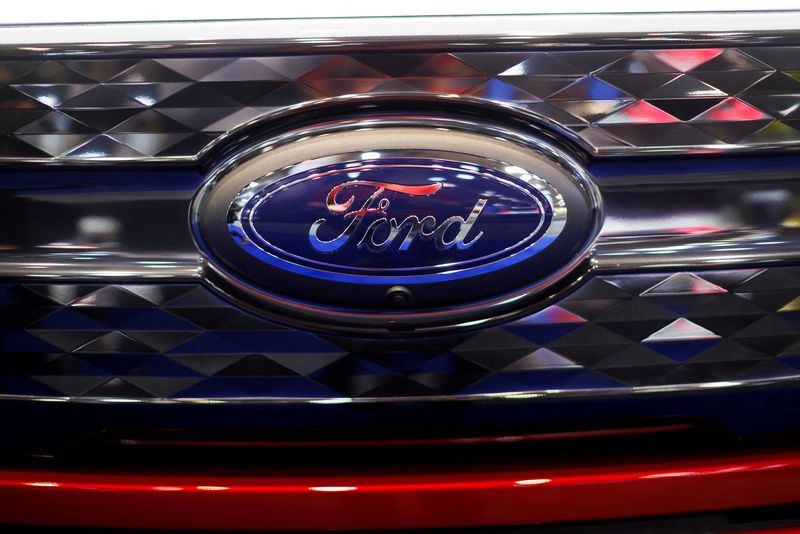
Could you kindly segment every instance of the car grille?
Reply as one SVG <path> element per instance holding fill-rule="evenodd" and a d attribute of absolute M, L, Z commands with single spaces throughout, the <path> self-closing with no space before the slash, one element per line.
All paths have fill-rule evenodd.
<path fill-rule="evenodd" d="M 800 41 L 794 32 L 635 34 L 520 38 L 472 36 L 470 42 L 441 38 L 343 40 L 338 47 L 325 40 L 227 40 L 195 46 L 167 41 L 3 45 L 0 61 L 0 400 L 15 409 L 0 417 L 19 436 L 0 447 L 48 453 L 95 432 L 124 428 L 231 429 L 345 426 L 349 428 L 407 427 L 474 428 L 477 434 L 494 425 L 573 425 L 679 417 L 719 425 L 740 435 L 800 431 L 796 394 L 800 368 L 800 167 L 794 151 L 800 143 Z M 206 262 L 192 234 L 189 209 L 212 167 L 245 144 L 286 128 L 378 114 L 455 116 L 510 126 L 546 139 L 581 161 L 603 195 L 605 221 L 588 269 L 514 321 L 440 335 L 352 335 L 282 324 L 220 295 L 202 275 Z M 25 428 L 31 414 L 56 422 L 45 445 Z"/>

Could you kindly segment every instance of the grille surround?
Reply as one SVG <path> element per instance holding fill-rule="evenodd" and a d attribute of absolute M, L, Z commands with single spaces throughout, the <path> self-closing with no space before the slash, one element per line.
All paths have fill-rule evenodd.
<path fill-rule="evenodd" d="M 15 435 L 0 448 L 46 453 L 101 429 L 268 427 L 358 428 L 378 433 L 382 425 L 475 428 L 476 434 L 498 423 L 528 426 L 691 415 L 742 435 L 799 431 L 794 339 L 799 336 L 793 301 L 798 291 L 797 179 L 800 174 L 794 150 L 800 143 L 800 117 L 783 105 L 800 99 L 799 31 L 784 29 L 799 18 L 797 14 L 685 16 L 691 28 L 654 35 L 642 29 L 654 18 L 614 16 L 603 21 L 633 21 L 632 33 L 580 29 L 562 18 L 457 19 L 466 26 L 421 39 L 418 28 L 441 25 L 441 19 L 416 19 L 384 40 L 359 33 L 306 43 L 280 33 L 278 22 L 181 25 L 184 32 L 209 27 L 209 42 L 186 42 L 155 32 L 118 47 L 129 26 L 92 28 L 119 34 L 87 43 L 74 35 L 40 48 L 10 30 L 0 39 L 0 222 L 10 218 L 24 230 L 0 236 L 0 272 L 8 317 L 0 328 L 0 382 L 5 422 Z M 308 365 L 312 358 L 283 351 L 275 361 L 250 348 L 267 334 L 290 348 L 333 347 L 329 335 L 289 329 L 256 319 L 226 303 L 210 306 L 259 328 L 246 335 L 210 324 L 216 312 L 202 311 L 189 321 L 156 304 L 127 307 L 125 302 L 181 286 L 215 299 L 201 284 L 203 260 L 191 239 L 187 206 L 212 164 L 291 121 L 325 119 L 345 107 L 359 115 L 401 101 L 445 114 L 455 108 L 506 122 L 559 144 L 585 164 L 609 200 L 609 215 L 597 245 L 592 274 L 574 286 L 574 293 L 523 320 L 463 334 L 462 344 L 484 333 L 494 345 L 517 340 L 479 363 L 452 353 L 447 336 L 428 338 L 425 350 L 411 350 L 414 339 L 349 338 L 340 372 L 272 373 L 284 364 Z M 538 321 L 599 281 L 628 295 L 612 305 L 634 309 L 631 321 L 572 314 L 586 322 Z M 613 350 L 592 333 L 560 355 L 558 342 L 571 332 L 551 333 L 564 325 L 600 324 L 600 329 L 627 340 Z M 85 218 L 112 216 L 122 231 L 90 239 L 69 232 Z M 220 334 L 214 354 L 170 352 L 204 336 Z M 674 275 L 684 282 L 683 294 L 642 295 Z M 85 296 L 107 305 L 77 304 L 63 295 L 95 285 Z M 69 315 L 59 328 L 39 328 L 25 313 L 41 321 Z M 185 321 L 184 331 L 149 322 L 156 316 Z M 556 337 L 544 344 L 523 337 L 537 328 Z M 31 429 L 30 416 L 46 412 L 49 427 Z M 387 25 L 385 21 L 344 21 L 345 28 Z M 208 100 L 187 98 L 199 88 L 220 95 Z M 481 29 L 497 21 L 508 26 L 493 36 Z M 520 357 L 506 364 L 533 367 L 506 372 L 499 359 Z M 174 361 L 193 357 L 206 373 Z M 741 274 L 740 284 L 763 284 L 747 292 L 730 281 Z M 48 38 L 76 28 L 42 28 Z M 319 21 L 310 23 L 309 33 L 324 39 Z M 659 376 L 634 366 L 670 368 Z M 168 213 L 169 223 L 153 226 L 156 215 Z M 479 380 L 455 387 L 472 370 Z M 201 383 L 211 386 L 190 396 L 184 392 Z M 662 92 L 673 83 L 689 83 L 681 90 Z M 49 217 L 52 227 L 40 232 L 41 217 Z M 569 28 L 553 36 L 554 20 Z M 64 296 L 59 305 L 40 291 Z M 696 337 L 679 338 L 687 325 Z M 554 380 L 535 382 L 542 371 Z"/>

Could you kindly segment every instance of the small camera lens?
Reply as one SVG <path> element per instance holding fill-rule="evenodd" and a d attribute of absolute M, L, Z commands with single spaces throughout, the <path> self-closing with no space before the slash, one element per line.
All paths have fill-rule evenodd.
<path fill-rule="evenodd" d="M 386 291 L 386 300 L 392 305 L 396 307 L 402 307 L 408 305 L 411 301 L 411 294 L 409 290 L 402 286 L 393 286 Z"/>

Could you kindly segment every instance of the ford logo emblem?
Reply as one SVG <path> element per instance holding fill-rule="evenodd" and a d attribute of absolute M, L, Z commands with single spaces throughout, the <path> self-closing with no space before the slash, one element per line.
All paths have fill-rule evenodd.
<path fill-rule="evenodd" d="M 494 318 L 505 316 L 497 301 L 510 299 L 529 306 L 535 294 L 540 297 L 585 259 L 598 228 L 599 196 L 575 162 L 538 140 L 529 146 L 472 132 L 414 128 L 383 127 L 368 131 L 335 131 L 300 137 L 293 143 L 274 141 L 241 153 L 217 169 L 194 205 L 198 242 L 208 256 L 208 278 L 213 286 L 265 313 L 279 313 L 284 320 L 300 315 L 336 329 L 337 322 L 355 330 L 379 318 L 396 322 L 392 328 L 426 331 L 458 319 L 462 325 L 488 313 Z M 479 304 L 487 308 L 464 316 L 465 310 Z"/>
<path fill-rule="evenodd" d="M 264 262 L 294 268 L 307 267 L 306 275 L 367 284 L 384 283 L 379 276 L 393 276 L 393 283 L 406 283 L 417 277 L 460 278 L 472 276 L 474 271 L 522 261 L 549 245 L 564 226 L 566 207 L 557 190 L 539 177 L 523 173 L 518 177 L 470 163 L 434 158 L 391 157 L 394 151 L 388 150 L 381 154 L 343 154 L 341 163 L 322 166 L 274 181 L 269 176 L 251 183 L 233 200 L 228 230 L 240 246 Z"/>

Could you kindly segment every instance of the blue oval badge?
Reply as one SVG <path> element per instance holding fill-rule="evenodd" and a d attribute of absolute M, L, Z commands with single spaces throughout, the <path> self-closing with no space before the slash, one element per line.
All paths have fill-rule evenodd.
<path fill-rule="evenodd" d="M 409 277 L 437 276 L 452 279 L 470 276 L 490 265 L 494 269 L 525 260 L 548 246 L 563 228 L 566 212 L 563 200 L 553 186 L 535 176 L 522 172 L 516 177 L 475 164 L 441 159 L 380 158 L 345 161 L 278 178 L 268 177 L 250 184 L 232 201 L 228 230 L 242 248 L 264 262 L 302 270 L 306 275 L 365 283 L 387 283 L 381 276 L 393 276 L 393 283 L 402 283 Z"/>
<path fill-rule="evenodd" d="M 418 116 L 405 120 L 393 116 L 386 127 L 372 118 L 361 128 L 351 122 L 313 126 L 248 147 L 216 168 L 193 205 L 193 222 L 198 243 L 205 256 L 204 276 L 210 287 L 279 321 L 350 332 L 430 331 L 501 320 L 566 284 L 570 274 L 584 266 L 600 226 L 599 196 L 577 161 L 546 142 L 508 130 L 457 130 L 433 117 L 420 127 Z"/>

